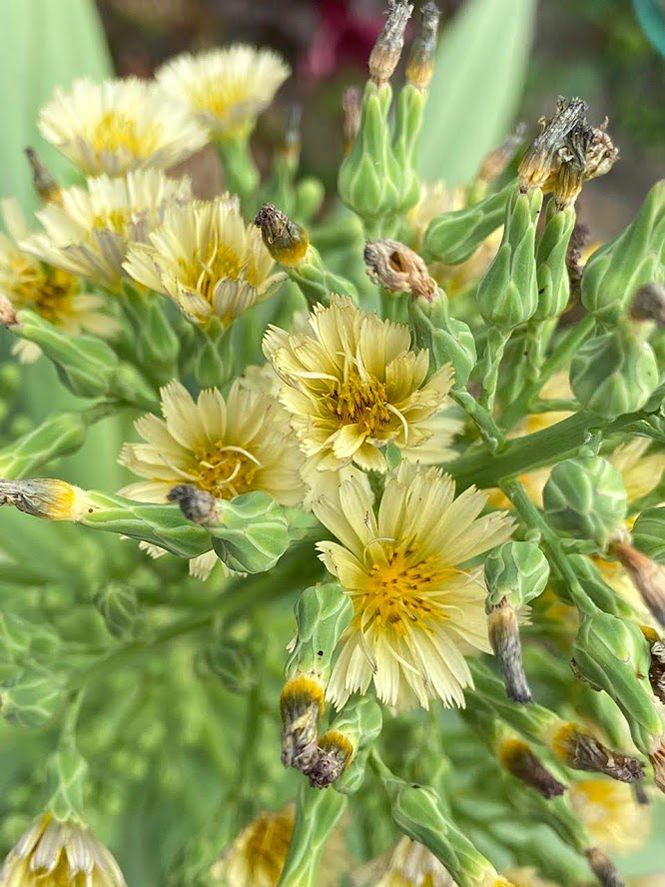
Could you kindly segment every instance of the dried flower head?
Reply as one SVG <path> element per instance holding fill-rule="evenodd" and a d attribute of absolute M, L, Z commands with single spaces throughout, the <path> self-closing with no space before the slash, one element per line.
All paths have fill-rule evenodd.
<path fill-rule="evenodd" d="M 440 12 L 435 3 L 430 0 L 421 7 L 422 24 L 420 33 L 413 42 L 406 68 L 406 75 L 407 81 L 421 91 L 426 90 L 430 83 L 434 72 L 434 59 L 436 50 Z"/>
<path fill-rule="evenodd" d="M 151 232 L 146 242 L 132 245 L 123 266 L 128 275 L 141 284 L 170 297 L 191 320 L 204 326 L 214 316 L 226 327 L 254 305 L 267 299 L 284 277 L 283 273 L 274 273 L 274 262 L 254 227 L 244 222 L 234 199 L 225 196 L 209 202 L 198 201 L 170 208 L 165 211 L 162 223 Z"/>
<path fill-rule="evenodd" d="M 363 468 L 385 471 L 385 458 L 380 448 L 389 442 L 412 448 L 425 444 L 432 435 L 431 420 L 447 403 L 447 395 L 452 383 L 452 370 L 445 365 L 426 381 L 429 363 L 429 352 L 411 350 L 411 337 L 408 327 L 382 320 L 374 314 L 358 310 L 349 298 L 333 297 L 330 307 L 317 306 L 309 318 L 309 330 L 304 334 L 291 334 L 275 327 L 270 328 L 264 339 L 264 352 L 283 381 L 281 400 L 291 416 L 291 423 L 306 456 L 319 456 L 318 470 L 335 469 L 352 462 Z"/>
<path fill-rule="evenodd" d="M 665 568 L 626 542 L 617 540 L 611 544 L 611 549 L 627 572 L 642 597 L 643 601 L 659 623 L 665 626 Z"/>
<path fill-rule="evenodd" d="M 50 520 L 78 521 L 92 509 L 87 493 L 79 487 L 58 479 L 38 478 L 40 479 L 12 480 L 0 479 L 0 505 L 10 505 L 25 513 L 33 516 Z"/>
<path fill-rule="evenodd" d="M 309 239 L 307 231 L 271 204 L 265 204 L 259 211 L 254 220 L 254 225 L 260 229 L 264 244 L 272 257 L 281 264 L 289 266 L 297 265 L 305 258 L 309 245 Z"/>
<path fill-rule="evenodd" d="M 546 768 L 526 742 L 518 739 L 509 739 L 502 742 L 498 749 L 498 758 L 503 767 L 526 786 L 534 789 L 545 798 L 550 799 L 564 793 L 567 787 L 557 780 Z"/>
<path fill-rule="evenodd" d="M 398 708 L 428 707 L 430 698 L 439 698 L 447 705 L 464 706 L 463 689 L 473 683 L 463 654 L 476 650 L 488 650 L 486 619 L 484 611 L 485 591 L 481 567 L 465 569 L 461 565 L 509 538 L 513 524 L 504 512 L 479 517 L 487 498 L 472 487 L 455 499 L 454 481 L 435 468 L 425 469 L 402 462 L 396 474 L 388 476 L 377 515 L 374 511 L 373 495 L 366 479 L 353 478 L 342 483 L 336 500 L 323 497 L 313 504 L 316 516 L 340 541 L 318 543 L 322 559 L 354 603 L 355 617 L 344 638 L 327 693 L 336 706 L 341 706 L 352 692 L 365 693 L 373 680 L 379 699 Z"/>
<path fill-rule="evenodd" d="M 40 113 L 39 125 L 42 135 L 63 153 L 87 175 L 105 174 L 118 176 L 135 169 L 153 167 L 164 169 L 178 163 L 201 148 L 208 140 L 207 130 L 166 96 L 155 84 L 131 77 L 126 79 L 110 80 L 97 83 L 87 78 L 75 81 L 67 93 L 57 87 L 54 96 Z"/>
<path fill-rule="evenodd" d="M 378 87 L 389 81 L 399 61 L 403 47 L 406 27 L 413 10 L 413 5 L 403 0 L 388 0 L 388 8 L 386 22 L 372 50 L 369 61 L 370 78 Z"/>
<path fill-rule="evenodd" d="M 48 812 L 35 821 L 22 836 L 5 861 L 0 874 L 0 883 L 9 887 L 77 887 L 84 884 L 88 887 L 126 887 L 124 878 L 114 857 L 90 832 L 85 826 L 73 820 L 59 821 Z"/>
<path fill-rule="evenodd" d="M 281 57 L 270 50 L 240 44 L 221 49 L 214 49 L 195 55 L 183 54 L 162 66 L 156 73 L 157 81 L 166 93 L 190 111 L 200 123 L 207 127 L 215 138 L 224 139 L 245 135 L 253 128 L 256 118 L 271 102 L 276 92 L 289 75 L 290 70 Z"/>
<path fill-rule="evenodd" d="M 119 288 L 123 275 L 123 265 L 130 243 L 146 241 L 148 235 L 161 221 L 167 206 L 191 200 L 191 186 L 188 179 L 173 180 L 157 170 L 137 170 L 122 178 L 110 178 L 104 175 L 87 181 L 87 188 L 75 187 L 62 190 L 62 205 L 48 204 L 36 213 L 46 232 L 29 235 L 20 244 L 21 248 L 47 263 L 69 272 L 113 288 Z"/>
<path fill-rule="evenodd" d="M 363 255 L 368 275 L 372 281 L 390 291 L 395 293 L 404 292 L 423 297 L 429 301 L 433 300 L 436 290 L 436 283 L 431 276 L 423 259 L 415 252 L 397 240 L 386 239 L 366 242 Z"/>
<path fill-rule="evenodd" d="M 568 99 L 560 97 L 557 102 L 555 114 L 549 119 L 542 117 L 539 122 L 540 131 L 524 155 L 519 165 L 520 185 L 523 189 L 542 187 L 558 167 L 558 152 L 566 143 L 566 139 L 574 128 L 583 120 L 588 108 L 587 103 L 578 98 Z M 578 159 L 583 162 L 583 157 Z"/>
<path fill-rule="evenodd" d="M 346 88 L 342 95 L 342 108 L 344 117 L 343 122 L 344 146 L 344 151 L 345 155 L 349 153 L 359 131 L 361 118 L 361 93 L 358 87 L 351 86 Z"/>
<path fill-rule="evenodd" d="M 522 651 L 519 633 L 519 621 L 515 609 L 505 597 L 501 602 L 490 610 L 488 617 L 488 634 L 491 646 L 500 666 L 508 696 L 512 701 L 524 704 L 531 702 L 532 698 L 523 664 Z"/>
<path fill-rule="evenodd" d="M 0 211 L 7 234 L 0 234 L 0 294 L 7 299 L 15 311 L 28 308 L 43 317 L 55 326 L 73 335 L 86 331 L 105 337 L 111 336 L 119 329 L 116 320 L 102 311 L 103 301 L 101 297 L 85 291 L 82 281 L 71 273 L 45 264 L 20 248 L 18 244 L 29 236 L 29 230 L 17 200 L 12 197 L 0 201 Z M 41 349 L 33 343 L 18 339 L 11 350 L 24 362 L 30 362 L 40 357 Z"/>

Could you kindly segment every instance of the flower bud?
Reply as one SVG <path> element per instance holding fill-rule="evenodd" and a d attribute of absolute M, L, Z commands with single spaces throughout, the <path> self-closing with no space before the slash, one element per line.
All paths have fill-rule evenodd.
<path fill-rule="evenodd" d="M 145 626 L 145 615 L 140 606 L 137 595 L 132 588 L 116 583 L 111 583 L 96 597 L 95 604 L 102 616 L 108 630 L 112 636 L 120 640 L 130 640 L 140 636 Z"/>
<path fill-rule="evenodd" d="M 408 293 L 416 297 L 420 296 L 430 302 L 435 298 L 436 284 L 430 275 L 426 265 L 420 256 L 408 247 L 396 240 L 385 239 L 367 242 L 363 253 L 368 275 L 373 282 L 394 293 Z"/>
<path fill-rule="evenodd" d="M 602 548 L 622 529 L 627 513 L 627 497 L 621 473 L 608 461 L 600 457 L 579 457 L 561 462 L 554 466 L 543 492 L 544 510 L 553 526 L 578 538 L 594 540 Z"/>
<path fill-rule="evenodd" d="M 406 69 L 406 75 L 407 81 L 418 89 L 424 91 L 430 84 L 434 69 L 434 62 L 440 16 L 440 12 L 435 3 L 430 0 L 421 6 L 422 23 L 420 33 L 413 42 Z"/>
<path fill-rule="evenodd" d="M 344 140 L 344 156 L 348 154 L 357 136 L 360 127 L 361 111 L 361 93 L 358 87 L 352 86 L 347 88 L 343 91 L 342 98 L 342 107 L 344 118 L 343 126 Z"/>
<path fill-rule="evenodd" d="M 488 620 L 488 634 L 491 646 L 500 666 L 508 697 L 515 702 L 525 704 L 531 702 L 532 698 L 524 668 L 521 647 L 517 614 L 511 603 L 504 596 L 498 604 L 489 607 Z"/>
<path fill-rule="evenodd" d="M 0 475 L 8 478 L 17 479 L 33 472 L 38 468 L 54 459 L 76 452 L 83 445 L 91 418 L 84 413 L 70 413 L 51 414 L 42 423 L 0 450 Z"/>
<path fill-rule="evenodd" d="M 381 731 L 383 720 L 381 708 L 375 700 L 369 697 L 356 696 L 348 701 L 342 710 L 336 714 L 329 727 L 318 739 L 318 756 L 307 774 L 313 787 L 324 788 L 334 783 L 336 788 L 344 793 L 350 793 L 349 785 L 353 784 L 355 789 L 355 777 L 343 784 L 338 785 L 339 780 L 352 764 L 360 750 L 368 751 Z"/>
<path fill-rule="evenodd" d="M 501 190 L 472 205 L 453 212 L 446 212 L 436 217 L 430 222 L 423 239 L 423 256 L 429 262 L 437 261 L 446 264 L 459 264 L 467 260 L 492 233 L 504 223 L 507 205 L 515 190 L 514 180 Z"/>
<path fill-rule="evenodd" d="M 567 253 L 576 218 L 574 207 L 569 207 L 560 211 L 556 207 L 554 201 L 550 201 L 547 208 L 545 225 L 539 237 L 536 252 L 536 274 L 538 293 L 538 305 L 534 315 L 534 320 L 544 320 L 559 316 L 567 306 L 570 294 L 570 286 L 567 262 Z"/>
<path fill-rule="evenodd" d="M 532 542 L 514 542 L 510 541 L 493 549 L 485 560 L 484 571 L 488 593 L 486 609 L 496 606 L 505 598 L 515 609 L 519 609 L 540 595 L 545 588 L 549 578 L 549 564 L 539 547 Z"/>
<path fill-rule="evenodd" d="M 40 727 L 50 722 L 62 704 L 66 689 L 63 678 L 41 666 L 31 664 L 17 670 L 0 685 L 0 715 L 11 724 L 31 728 Z"/>
<path fill-rule="evenodd" d="M 645 604 L 660 624 L 665 626 L 665 568 L 629 544 L 615 539 L 611 546 L 612 553 L 616 555 L 639 592 Z"/>
<path fill-rule="evenodd" d="M 638 758 L 613 751 L 602 744 L 592 733 L 572 722 L 559 722 L 548 738 L 548 743 L 559 760 L 570 768 L 582 771 L 602 773 L 622 782 L 633 783 L 644 777 L 644 765 Z"/>
<path fill-rule="evenodd" d="M 584 342 L 571 362 L 570 381 L 574 394 L 582 406 L 608 419 L 641 409 L 646 403 L 658 384 L 659 376 L 656 358 L 651 346 L 626 325 L 622 324 L 610 332 L 602 334 Z"/>
<path fill-rule="evenodd" d="M 657 280 L 662 268 L 662 245 L 665 234 L 665 181 L 661 181 L 652 187 L 636 217 L 619 235 L 596 251 L 589 259 L 585 267 L 582 282 L 581 296 L 584 307 L 601 320 L 611 322 L 618 317 L 639 287 Z"/>
<path fill-rule="evenodd" d="M 343 595 L 337 583 L 309 587 L 301 595 L 295 607 L 297 629 L 285 670 L 286 681 L 280 699 L 283 726 L 282 741 L 282 761 L 285 766 L 293 766 L 306 773 L 317 759 L 318 720 L 324 709 L 324 694 L 330 676 L 334 651 L 342 633 L 352 619 L 353 606 L 347 595 Z"/>
<path fill-rule="evenodd" d="M 268 494 L 256 491 L 248 493 L 230 500 L 218 500 L 219 521 L 205 525 L 212 538 L 212 545 L 219 558 L 233 571 L 245 573 L 255 573 L 264 572 L 272 568 L 286 551 L 291 543 L 288 523 L 283 509 Z"/>
<path fill-rule="evenodd" d="M 320 179 L 313 176 L 304 176 L 295 183 L 295 195 L 294 214 L 304 223 L 308 223 L 320 210 L 324 201 L 326 194 L 324 185 Z"/>
<path fill-rule="evenodd" d="M 246 695 L 256 684 L 256 673 L 255 664 L 246 643 L 241 643 L 230 638 L 220 638 L 205 647 L 200 656 L 200 664 L 219 679 L 222 686 L 229 692 L 240 695 Z"/>
<path fill-rule="evenodd" d="M 501 742 L 497 751 L 500 763 L 509 773 L 521 781 L 525 786 L 533 788 L 548 800 L 565 792 L 566 786 L 553 777 L 534 753 L 527 743 L 514 737 Z"/>
<path fill-rule="evenodd" d="M 10 505 L 27 514 L 50 520 L 79 521 L 92 510 L 92 504 L 87 493 L 78 487 L 61 480 L 41 478 L 14 481 L 8 480 L 0 480 L 0 505 Z"/>
<path fill-rule="evenodd" d="M 525 122 L 519 122 L 505 141 L 497 148 L 489 152 L 483 160 L 477 178 L 484 183 L 490 183 L 502 174 L 515 155 L 523 141 L 527 128 Z"/>
<path fill-rule="evenodd" d="M 305 229 L 293 221 L 271 204 L 265 204 L 259 211 L 254 220 L 254 224 L 261 230 L 263 242 L 273 258 L 282 265 L 289 266 L 298 265 L 303 259 L 309 247 L 309 237 Z"/>
<path fill-rule="evenodd" d="M 654 321 L 659 328 L 665 327 L 665 287 L 660 283 L 652 282 L 640 286 L 635 293 L 629 306 L 629 315 L 633 320 Z"/>
<path fill-rule="evenodd" d="M 585 854 L 591 868 L 602 887 L 625 887 L 625 883 L 613 862 L 602 849 L 596 847 L 587 849 Z"/>
<path fill-rule="evenodd" d="M 631 532 L 633 543 L 642 553 L 661 564 L 665 564 L 665 508 L 659 506 L 644 510 L 639 514 Z"/>
<path fill-rule="evenodd" d="M 515 193 L 507 206 L 502 242 L 496 255 L 479 284 L 476 296 L 480 312 L 488 324 L 503 330 L 510 330 L 524 323 L 532 317 L 538 306 L 538 292 L 536 282 L 536 267 L 534 255 L 536 227 L 542 201 L 542 191 L 536 190 L 527 194 Z"/>
<path fill-rule="evenodd" d="M 558 154 L 570 132 L 584 119 L 588 107 L 585 101 L 578 98 L 567 99 L 559 97 L 555 114 L 548 120 L 542 117 L 539 122 L 541 130 L 525 153 L 519 165 L 520 188 L 524 190 L 542 188 L 559 164 Z"/>
<path fill-rule="evenodd" d="M 378 86 L 385 84 L 391 77 L 399 61 L 404 43 L 404 36 L 407 24 L 413 10 L 413 5 L 403 0 L 388 0 L 388 8 L 386 22 L 372 50 L 369 61 L 369 69 L 371 80 Z"/>
<path fill-rule="evenodd" d="M 24 150 L 32 171 L 32 175 L 33 187 L 43 203 L 54 203 L 58 204 L 62 203 L 62 199 L 61 188 L 46 165 L 42 162 L 33 147 L 26 147 Z"/>

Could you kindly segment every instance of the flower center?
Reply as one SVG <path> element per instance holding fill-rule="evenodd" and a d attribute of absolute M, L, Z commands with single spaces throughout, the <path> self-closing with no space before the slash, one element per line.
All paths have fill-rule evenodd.
<path fill-rule="evenodd" d="M 197 476 L 196 487 L 213 495 L 217 498 L 230 499 L 253 489 L 255 476 L 261 465 L 250 453 L 238 447 L 226 446 L 219 441 L 208 448 L 194 448 L 195 461 L 194 470 Z"/>
<path fill-rule="evenodd" d="M 75 282 L 73 277 L 65 272 L 54 270 L 53 274 L 44 280 L 42 284 L 32 295 L 37 312 L 43 317 L 56 325 L 63 315 L 73 313 L 71 304 L 73 299 Z"/>
<path fill-rule="evenodd" d="M 383 630 L 390 629 L 397 635 L 406 635 L 408 625 L 418 623 L 420 628 L 424 628 L 427 621 L 442 621 L 447 617 L 427 593 L 438 587 L 451 570 L 442 564 L 439 555 L 432 555 L 413 563 L 413 551 L 387 548 L 387 564 L 373 564 L 364 589 L 354 596 L 357 623 L 364 629 L 375 623 Z"/>
<path fill-rule="evenodd" d="M 285 861 L 293 829 L 293 820 L 287 813 L 278 814 L 262 814 L 252 826 L 252 830 L 245 851 L 245 855 L 254 878 L 251 883 L 273 883 L 277 883 Z"/>
<path fill-rule="evenodd" d="M 339 418 L 343 425 L 360 424 L 370 436 L 375 436 L 377 432 L 391 422 L 393 415 L 389 409 L 385 385 L 373 376 L 363 380 L 356 372 L 343 381 L 334 381 L 331 390 L 325 397 L 328 409 Z"/>
<path fill-rule="evenodd" d="M 116 110 L 109 110 L 100 119 L 91 138 L 91 142 L 94 150 L 100 153 L 104 151 L 116 152 L 124 149 L 133 156 L 142 157 L 150 155 L 156 147 L 157 141 L 157 134 L 152 127 L 139 133 L 135 119 Z"/>
<path fill-rule="evenodd" d="M 97 214 L 92 218 L 91 227 L 97 230 L 104 229 L 108 229 L 124 237 L 128 236 L 130 223 L 132 212 L 129 208 L 117 208 L 104 211 Z"/>

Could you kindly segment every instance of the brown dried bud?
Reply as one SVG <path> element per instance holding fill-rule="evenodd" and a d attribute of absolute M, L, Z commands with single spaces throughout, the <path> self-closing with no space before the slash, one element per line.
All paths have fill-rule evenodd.
<path fill-rule="evenodd" d="M 283 137 L 281 143 L 277 146 L 276 153 L 287 165 L 293 169 L 297 166 L 300 154 L 301 144 L 301 127 L 302 109 L 300 105 L 294 104 L 289 107 Z"/>
<path fill-rule="evenodd" d="M 420 256 L 408 247 L 396 240 L 385 239 L 367 242 L 363 253 L 368 275 L 373 282 L 392 292 L 405 292 L 424 297 L 429 303 L 433 300 L 437 287 L 429 273 L 426 264 Z"/>
<path fill-rule="evenodd" d="M 561 162 L 557 171 L 550 178 L 543 189 L 553 191 L 557 209 L 562 210 L 574 204 L 581 191 L 584 180 L 584 167 L 577 165 L 576 158 Z"/>
<path fill-rule="evenodd" d="M 486 155 L 479 170 L 478 177 L 481 181 L 489 183 L 502 174 L 523 142 L 527 127 L 524 122 L 520 122 L 515 127 L 513 131 L 501 145 Z"/>
<path fill-rule="evenodd" d="M 665 643 L 657 637 L 654 639 L 647 635 L 644 626 L 642 630 L 650 644 L 651 656 L 651 662 L 649 672 L 649 678 L 654 694 L 661 702 L 665 703 Z"/>
<path fill-rule="evenodd" d="M 354 751 L 353 745 L 344 735 L 335 730 L 330 730 L 320 736 L 318 742 L 318 756 L 307 773 L 312 787 L 323 789 L 331 785 L 343 772 L 351 761 Z"/>
<path fill-rule="evenodd" d="M 644 764 L 637 758 L 610 750 L 601 743 L 589 732 L 572 723 L 564 723 L 550 739 L 551 748 L 560 761 L 573 769 L 589 772 L 599 772 L 626 783 L 634 783 L 644 777 Z"/>
<path fill-rule="evenodd" d="M 532 702 L 532 697 L 524 670 L 517 615 L 514 608 L 504 597 L 501 602 L 490 611 L 488 618 L 488 631 L 490 643 L 500 666 L 508 697 L 515 702 L 526 704 Z"/>
<path fill-rule="evenodd" d="M 219 520 L 219 516 L 216 499 L 210 493 L 200 490 L 191 484 L 180 484 L 173 487 L 166 498 L 171 502 L 177 502 L 184 516 L 189 520 L 202 525 L 214 523 Z"/>
<path fill-rule="evenodd" d="M 591 137 L 586 148 L 584 177 L 586 181 L 607 174 L 619 158 L 619 149 L 615 147 L 607 131 L 608 119 L 607 116 L 602 124 L 592 130 Z"/>
<path fill-rule="evenodd" d="M 611 550 L 616 555 L 641 595 L 644 602 L 659 623 L 665 626 L 665 568 L 626 542 L 614 541 L 611 546 Z"/>
<path fill-rule="evenodd" d="M 583 120 L 588 107 L 585 101 L 578 98 L 567 99 L 559 97 L 555 114 L 548 120 L 544 117 L 539 120 L 541 130 L 525 153 L 519 165 L 520 186 L 522 190 L 543 187 L 552 174 L 558 170 L 560 160 L 557 152 L 566 144 L 566 139 L 574 128 Z"/>
<path fill-rule="evenodd" d="M 308 250 L 309 244 L 309 238 L 306 230 L 292 220 L 272 204 L 265 204 L 259 211 L 254 220 L 254 224 L 261 229 L 264 244 L 274 259 L 284 265 L 293 266 L 300 264 Z"/>
<path fill-rule="evenodd" d="M 604 851 L 596 847 L 594 848 L 589 848 L 585 853 L 590 866 L 602 887 L 625 887 L 625 884 L 614 864 Z"/>
<path fill-rule="evenodd" d="M 563 794 L 567 787 L 561 783 L 548 771 L 526 743 L 518 739 L 510 739 L 501 744 L 498 755 L 501 764 L 507 771 L 520 780 L 527 786 L 533 788 L 547 799 Z"/>
<path fill-rule="evenodd" d="M 8 298 L 4 295 L 0 293 L 0 324 L 7 327 L 15 325 L 18 323 L 16 310 Z"/>
<path fill-rule="evenodd" d="M 632 298 L 629 311 L 630 317 L 635 320 L 643 320 L 654 321 L 660 327 L 665 327 L 665 286 L 659 283 L 653 282 L 639 287 Z"/>
<path fill-rule="evenodd" d="M 280 708 L 283 726 L 281 760 L 285 767 L 293 767 L 306 774 L 310 772 L 318 760 L 319 750 L 317 741 L 318 733 L 318 721 L 324 710 L 324 690 L 317 680 L 307 675 L 300 675 L 289 680 L 283 688 L 280 699 Z"/>
<path fill-rule="evenodd" d="M 37 478 L 21 480 L 0 479 L 0 506 L 5 505 L 14 506 L 20 511 L 33 516 L 50 520 L 60 520 L 78 522 L 87 514 L 93 511 L 93 506 L 87 493 L 80 488 L 59 479 Z"/>
<path fill-rule="evenodd" d="M 38 195 L 44 203 L 62 203 L 62 195 L 61 188 L 47 167 L 39 158 L 35 150 L 31 147 L 25 147 L 25 153 L 32 169 L 33 187 Z"/>
<path fill-rule="evenodd" d="M 360 127 L 361 115 L 361 93 L 358 87 L 349 87 L 344 90 L 342 97 L 342 106 L 344 117 L 343 127 L 344 141 L 344 146 L 343 150 L 345 155 L 349 153 L 357 136 Z"/>
<path fill-rule="evenodd" d="M 371 80 L 378 86 L 387 83 L 392 75 L 399 61 L 404 42 L 404 36 L 407 23 L 413 10 L 413 5 L 403 0 L 388 0 L 388 8 L 386 21 L 383 29 L 371 53 L 369 61 L 369 69 Z"/>
<path fill-rule="evenodd" d="M 437 43 L 438 29 L 441 12 L 434 2 L 427 2 L 421 8 L 422 21 L 420 33 L 412 45 L 406 69 L 406 80 L 420 91 L 426 90 L 431 81 L 434 69 L 434 60 Z"/>
<path fill-rule="evenodd" d="M 569 243 L 566 256 L 566 262 L 570 283 L 570 305 L 580 302 L 581 292 L 581 284 L 583 273 L 583 267 L 581 253 L 582 249 L 588 241 L 590 236 L 590 232 L 588 226 L 580 222 L 576 222 Z"/>

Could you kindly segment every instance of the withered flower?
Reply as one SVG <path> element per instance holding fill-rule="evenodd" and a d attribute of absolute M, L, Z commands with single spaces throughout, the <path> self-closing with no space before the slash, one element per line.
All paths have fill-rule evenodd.
<path fill-rule="evenodd" d="M 368 275 L 373 282 L 392 292 L 406 292 L 416 296 L 422 296 L 431 302 L 436 292 L 436 284 L 430 275 L 423 259 L 415 252 L 400 242 L 392 239 L 367 241 L 363 255 Z"/>

